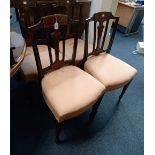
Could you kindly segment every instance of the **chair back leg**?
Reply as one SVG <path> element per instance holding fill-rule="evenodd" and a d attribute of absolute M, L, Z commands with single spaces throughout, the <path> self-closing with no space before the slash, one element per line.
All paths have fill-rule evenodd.
<path fill-rule="evenodd" d="M 59 138 L 61 129 L 62 124 L 57 122 L 56 123 L 56 135 L 55 140 L 56 144 L 59 144 L 60 142 L 60 136 Z"/>
<path fill-rule="evenodd" d="M 122 91 L 117 102 L 118 105 L 120 103 L 120 101 L 125 93 L 132 80 L 124 86 Z"/>

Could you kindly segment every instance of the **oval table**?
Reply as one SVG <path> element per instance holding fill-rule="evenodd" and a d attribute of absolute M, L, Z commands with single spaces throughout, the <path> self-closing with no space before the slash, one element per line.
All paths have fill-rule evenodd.
<path fill-rule="evenodd" d="M 10 59 L 13 59 L 14 61 L 15 62 L 11 65 L 10 63 L 10 77 L 14 76 L 16 72 L 17 72 L 20 67 L 23 60 L 25 56 L 26 50 L 26 44 L 24 39 L 21 34 L 18 33 L 14 31 L 11 31 L 10 34 L 10 49 L 13 49 L 9 51 L 11 52 L 10 55 Z"/>

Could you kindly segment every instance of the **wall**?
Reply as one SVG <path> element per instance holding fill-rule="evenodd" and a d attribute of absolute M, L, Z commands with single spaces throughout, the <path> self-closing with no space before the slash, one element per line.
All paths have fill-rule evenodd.
<path fill-rule="evenodd" d="M 109 11 L 113 13 L 114 15 L 116 12 L 117 7 L 118 3 L 118 0 L 92 0 L 92 2 L 90 11 L 90 15 L 91 17 L 94 13 L 102 11 Z M 93 25 L 90 25 L 89 30 L 89 42 L 92 43 L 93 41 Z M 108 35 L 106 41 L 107 42 L 108 42 Z M 106 44 L 105 47 L 107 46 L 107 43 L 104 43 Z"/>

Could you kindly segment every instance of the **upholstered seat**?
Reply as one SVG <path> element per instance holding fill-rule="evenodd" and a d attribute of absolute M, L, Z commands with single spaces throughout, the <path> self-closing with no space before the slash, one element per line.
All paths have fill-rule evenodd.
<path fill-rule="evenodd" d="M 106 89 L 107 90 L 111 90 L 119 88 L 125 85 L 132 79 L 133 79 L 137 72 L 136 69 L 119 59 L 107 53 L 103 52 L 97 56 L 93 56 L 89 57 L 85 64 L 84 69 L 94 77 L 105 85 Z"/>
<path fill-rule="evenodd" d="M 78 67 L 81 63 L 84 57 L 84 51 L 85 41 L 81 39 L 78 39 L 77 51 L 75 61 L 75 62 Z M 74 39 L 70 38 L 72 39 L 67 39 L 65 42 L 66 46 L 65 47 L 66 54 L 65 52 L 65 60 L 71 60 L 72 58 L 73 51 Z M 93 46 L 92 44 L 88 44 L 88 53 L 91 53 L 93 50 Z M 60 50 L 60 53 L 62 53 L 62 40 L 60 43 L 60 48 L 59 46 Z"/>
<path fill-rule="evenodd" d="M 45 100 L 49 108 L 50 108 L 58 122 L 60 122 L 78 115 L 83 112 L 88 108 L 95 104 L 101 95 L 103 95 L 105 88 L 102 84 L 90 75 L 77 67 L 73 66 L 68 66 L 59 69 L 48 74 L 42 79 L 42 90 L 44 97 Z"/>

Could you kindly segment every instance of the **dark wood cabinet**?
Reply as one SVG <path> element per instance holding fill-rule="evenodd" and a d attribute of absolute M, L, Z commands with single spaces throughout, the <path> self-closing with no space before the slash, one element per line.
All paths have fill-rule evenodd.
<path fill-rule="evenodd" d="M 15 6 L 17 19 L 19 22 L 19 23 L 23 37 L 24 37 L 27 43 L 27 45 L 30 45 L 31 44 L 31 40 L 28 34 L 27 28 L 32 25 L 38 22 L 42 16 L 45 16 L 51 14 L 58 14 L 56 13 L 66 14 L 72 19 L 78 19 L 80 22 L 80 29 L 79 36 L 80 38 L 82 34 L 84 29 L 84 23 L 85 19 L 89 17 L 90 8 L 91 4 L 91 0 L 14 0 L 13 3 L 14 8 Z"/>

